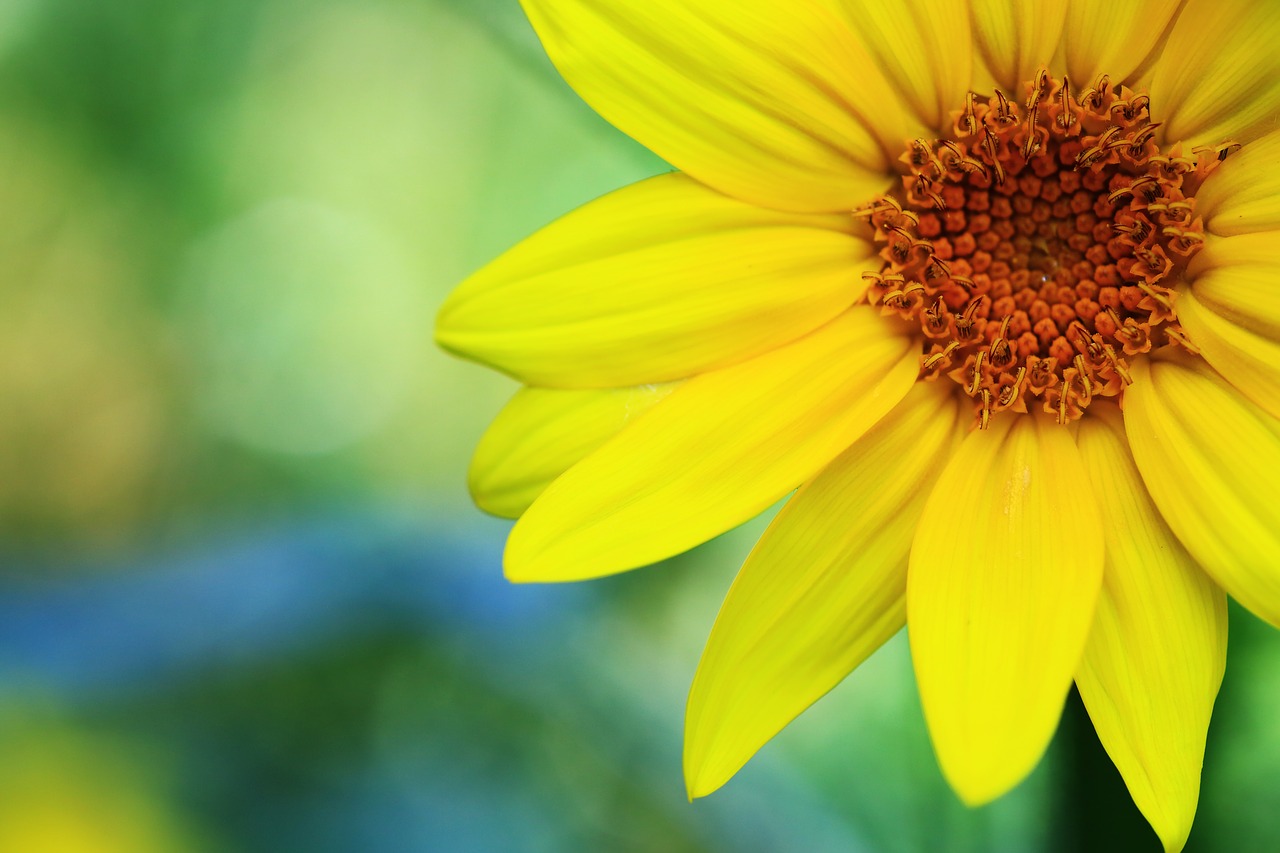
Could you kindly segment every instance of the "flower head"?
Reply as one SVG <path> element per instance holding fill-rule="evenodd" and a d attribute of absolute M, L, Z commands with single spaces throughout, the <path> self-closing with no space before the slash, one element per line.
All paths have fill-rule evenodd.
<path fill-rule="evenodd" d="M 530 18 L 561 73 L 598 112 L 680 169 L 615 192 L 547 227 L 463 283 L 440 312 L 439 341 L 527 382 L 480 442 L 471 487 L 481 507 L 520 519 L 508 540 L 506 574 L 515 581 L 569 581 L 633 569 L 689 549 L 748 519 L 798 487 L 743 566 L 714 626 L 690 693 L 684 762 L 691 796 L 715 791 L 769 739 L 907 623 L 924 712 L 943 773 L 966 803 L 985 803 L 1013 787 L 1035 766 L 1051 738 L 1072 680 L 1136 802 L 1171 851 L 1184 845 L 1195 810 L 1207 724 L 1225 665 L 1226 591 L 1264 620 L 1280 625 L 1280 137 L 1280 6 L 1260 0 L 971 2 L 524 0 Z"/>

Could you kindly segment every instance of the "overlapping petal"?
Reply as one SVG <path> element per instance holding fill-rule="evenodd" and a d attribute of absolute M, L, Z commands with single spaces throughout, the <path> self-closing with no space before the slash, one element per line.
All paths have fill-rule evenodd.
<path fill-rule="evenodd" d="M 927 128 L 936 130 L 949 124 L 951 111 L 962 105 L 971 84 L 973 52 L 967 1 L 963 0 L 931 0 L 927 3 L 912 3 L 857 0 L 841 0 L 847 26 L 859 38 L 896 91 Z"/>
<path fill-rule="evenodd" d="M 1280 416 L 1280 230 L 1246 233 L 1214 240 L 1195 257 L 1188 271 L 1191 285 L 1183 288 L 1177 304 L 1180 322 L 1203 357 L 1255 403 L 1275 416 Z"/>
<path fill-rule="evenodd" d="M 1180 0 L 1127 0 L 1123 3 L 1112 0 L 1072 0 L 1067 9 L 1063 34 L 1063 47 L 1067 73 L 1079 86 L 1088 86 L 1101 74 L 1108 74 L 1113 81 L 1118 82 L 1131 79 L 1152 52 L 1165 38 L 1181 4 Z"/>
<path fill-rule="evenodd" d="M 690 796 L 704 796 L 721 786 L 769 739 L 848 674 L 900 628 L 905 620 L 906 562 L 915 528 L 926 498 L 958 434 L 963 413 L 946 385 L 920 384 L 876 426 L 802 488 L 783 508 L 741 569 L 718 615 L 691 689 L 686 721 L 685 774 Z"/>
<path fill-rule="evenodd" d="M 1170 527 L 1192 556 L 1227 592 L 1263 619 L 1280 626 L 1280 455 L 1280 422 L 1244 398 L 1236 389 L 1198 358 L 1168 356 L 1137 362 L 1125 398 L 1125 427 L 1136 464 L 1152 497 Z"/>
<path fill-rule="evenodd" d="M 1121 773 L 1134 800 L 1162 840 L 1167 851 L 1181 850 L 1188 836 L 1197 805 L 1204 748 L 1210 716 L 1225 667 L 1227 628 L 1226 600 L 1221 590 L 1204 574 L 1173 535 L 1155 507 L 1132 459 L 1118 409 L 1098 404 L 1080 424 L 1076 441 L 1102 514 L 1105 545 L 1104 582 L 1082 663 L 1075 681 L 1102 743 Z"/>
<path fill-rule="evenodd" d="M 669 394 L 676 385 L 666 384 L 614 389 L 569 390 L 525 388 L 516 393 L 486 430 L 477 447 L 469 469 L 468 482 L 473 499 L 481 509 L 499 516 L 517 519 L 554 479 L 571 467 Z"/>
<path fill-rule="evenodd" d="M 1259 231 L 1280 231 L 1280 131 L 1272 131 L 1231 154 L 1208 178 L 1195 195 L 1196 213 L 1203 217 L 1206 232 L 1218 236 L 1230 236 Z"/>
<path fill-rule="evenodd" d="M 1280 107 L 1280 52 L 1274 48 L 1280 39 L 1280 4 L 1255 0 L 1187 0 L 1157 62 L 1152 66 L 1149 92 L 1157 121 L 1165 122 L 1160 132 L 1170 143 L 1181 141 L 1191 146 L 1217 145 L 1229 140 L 1245 144 L 1272 130 Z"/>
<path fill-rule="evenodd" d="M 495 366 L 530 384 L 560 387 L 611 387 L 669 381 L 735 363 L 800 337 L 843 312 L 866 288 L 860 274 L 874 253 L 872 245 L 849 234 L 851 217 L 790 214 L 766 210 L 716 193 L 677 173 L 649 179 L 605 196 L 558 220 L 494 261 L 456 289 L 439 312 L 436 338 L 448 349 Z"/>
<path fill-rule="evenodd" d="M 897 151 L 903 139 L 921 134 L 899 105 L 876 63 L 826 0 L 723 0 L 695 3 L 667 0 L 524 0 L 525 9 L 546 50 L 563 76 L 599 114 L 680 169 L 724 192 L 762 205 L 791 210 L 846 210 L 884 189 L 888 150 Z"/>
<path fill-rule="evenodd" d="M 1255 403 L 1275 417 L 1280 417 L 1280 340 L 1254 332 L 1201 303 L 1193 289 L 1180 294 L 1177 305 L 1179 321 L 1204 358 L 1238 389 Z"/>
<path fill-rule="evenodd" d="M 1201 303 L 1246 328 L 1273 339 L 1280 339 L 1280 232 L 1269 231 L 1247 234 L 1211 241 L 1207 247 L 1196 255 L 1188 269 L 1193 291 Z"/>
<path fill-rule="evenodd" d="M 943 773 L 963 800 L 974 805 L 994 799 L 1019 782 L 1037 763 L 1051 739 L 1086 640 L 1102 578 L 1103 558 L 1102 528 L 1089 483 L 1069 431 L 1040 414 L 995 418 L 989 431 L 973 431 L 957 449 L 926 504 L 910 555 L 907 598 L 910 642 L 925 715 Z"/>
<path fill-rule="evenodd" d="M 1040 66 L 1048 64 L 1057 51 L 1061 39 L 1068 5 L 1067 0 L 1045 0 L 1033 4 L 1016 0 L 970 0 L 974 39 L 982 69 L 1006 92 L 1022 96 L 1024 83 L 1031 80 Z"/>
<path fill-rule="evenodd" d="M 858 306 L 800 341 L 747 362 L 693 378 L 608 443 L 557 479 L 519 520 L 508 541 L 505 561 L 508 578 L 519 581 L 563 581 L 604 575 L 655 562 L 695 546 L 756 515 L 818 471 L 885 415 L 911 389 L 919 365 L 912 340 L 893 331 L 871 309 Z"/>

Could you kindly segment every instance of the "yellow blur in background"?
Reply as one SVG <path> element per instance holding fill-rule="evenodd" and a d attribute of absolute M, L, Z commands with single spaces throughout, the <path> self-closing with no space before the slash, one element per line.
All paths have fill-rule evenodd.
<path fill-rule="evenodd" d="M 59 725 L 47 710 L 38 718 L 19 719 L 11 713 L 0 721 L 0 744 L 5 745 L 5 761 L 0 767 L 0 850 L 57 853 L 192 853 L 207 849 L 190 826 L 186 826 L 161 794 L 162 784 L 136 748 Z"/>

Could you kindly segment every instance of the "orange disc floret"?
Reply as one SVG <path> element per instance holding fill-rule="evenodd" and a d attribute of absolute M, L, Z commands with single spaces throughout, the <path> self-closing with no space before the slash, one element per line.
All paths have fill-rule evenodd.
<path fill-rule="evenodd" d="M 1202 222 L 1195 214 L 1194 192 L 1218 162 L 1238 146 L 1160 151 L 1147 95 L 1111 86 L 1105 74 L 1076 97 L 1065 77 L 1059 82 L 1042 69 L 1027 86 L 1025 102 L 1015 103 L 999 91 L 984 102 L 971 93 L 963 110 L 955 114 L 950 139 L 911 141 L 901 159 L 906 166 L 901 188 L 853 211 L 873 227 L 885 265 L 869 278 L 868 298 L 885 312 L 919 323 L 923 335 L 922 376 L 930 381 L 949 376 L 974 400 L 980 427 L 996 413 L 1039 405 L 1064 424 L 1081 416 L 1094 397 L 1119 397 L 1130 380 L 1127 359 L 1168 343 L 1189 346 L 1177 320 L 1173 281 L 1204 243 Z"/>

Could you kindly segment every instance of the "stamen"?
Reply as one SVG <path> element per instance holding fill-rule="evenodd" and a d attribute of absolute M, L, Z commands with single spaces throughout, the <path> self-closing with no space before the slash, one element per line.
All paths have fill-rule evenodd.
<path fill-rule="evenodd" d="M 934 155 L 932 149 L 928 141 L 918 138 L 913 140 L 910 146 L 910 151 L 908 155 L 908 161 L 910 165 L 917 169 L 922 168 L 934 161 Z"/>
<path fill-rule="evenodd" d="M 1049 76 L 1046 69 L 1042 68 L 1037 73 L 1035 80 L 1031 88 L 1026 105 L 1027 111 L 1034 111 L 1048 90 Z"/>
<path fill-rule="evenodd" d="M 1000 408 L 1008 408 L 1012 406 L 1017 399 L 1021 396 L 1022 390 L 1022 384 L 1026 374 L 1026 366 L 1020 366 L 1017 371 L 1013 382 L 1002 390 L 999 400 Z"/>
<path fill-rule="evenodd" d="M 967 390 L 970 396 L 975 395 L 978 391 L 981 382 L 983 378 L 983 360 L 987 350 L 979 350 L 976 354 L 972 371 L 972 377 L 971 382 Z"/>
<path fill-rule="evenodd" d="M 1109 77 L 1105 74 L 1101 74 L 1092 88 L 1083 93 L 1080 100 L 1081 106 L 1088 110 L 1097 110 L 1102 106 L 1109 84 Z"/>
<path fill-rule="evenodd" d="M 1038 135 L 1037 121 L 1038 117 L 1038 106 L 1031 106 L 1029 110 L 1026 128 L 1026 137 L 1022 148 L 1022 152 L 1024 159 L 1029 160 L 1039 151 L 1041 144 Z"/>
<path fill-rule="evenodd" d="M 966 106 L 959 119 L 957 125 L 960 132 L 959 135 L 963 137 L 969 137 L 977 134 L 979 127 L 975 112 L 975 106 L 976 94 L 972 92 L 968 92 L 966 100 Z"/>
<path fill-rule="evenodd" d="M 1132 384 L 1132 378 L 1128 371 L 1127 365 L 1117 355 L 1112 345 L 1104 343 L 1103 348 L 1109 363 L 1125 385 Z"/>
<path fill-rule="evenodd" d="M 930 371 L 945 366 L 945 363 L 949 363 L 952 353 L 960 346 L 960 342 L 956 341 L 951 341 L 942 350 L 930 356 L 923 361 L 922 365 L 925 371 Z"/>
<path fill-rule="evenodd" d="M 1077 371 L 1077 377 L 1085 393 L 1085 398 L 1091 398 L 1092 394 L 1091 384 L 1089 378 L 1089 371 L 1085 364 L 1083 355 L 1077 355 L 1074 360 Z"/>
<path fill-rule="evenodd" d="M 1200 349 L 1190 341 L 1180 329 L 1167 329 L 1166 333 L 1169 339 L 1173 342 L 1183 347 L 1190 353 L 1194 355 L 1200 355 Z"/>
<path fill-rule="evenodd" d="M 998 105 L 995 111 L 995 120 L 998 125 L 1007 125 L 1016 121 L 1016 117 L 1012 106 L 1005 95 L 998 88 L 995 92 L 995 96 L 998 101 Z"/>
<path fill-rule="evenodd" d="M 1193 148 L 1192 153 L 1198 156 L 1206 156 L 1218 161 L 1224 160 L 1230 154 L 1240 149 L 1242 145 L 1233 141 L 1229 141 L 1218 146 L 1204 146 Z"/>
<path fill-rule="evenodd" d="M 983 143 L 983 147 L 989 159 L 988 163 L 995 172 L 995 182 L 1002 185 L 1005 180 L 1005 172 L 1000 153 L 1000 144 L 995 134 L 988 128 L 985 132 Z"/>
<path fill-rule="evenodd" d="M 1069 79 L 1064 75 L 1058 94 L 1060 111 L 1058 117 L 1058 125 L 1062 131 L 1069 130 L 1076 121 L 1074 112 L 1071 107 L 1071 97 Z"/>

